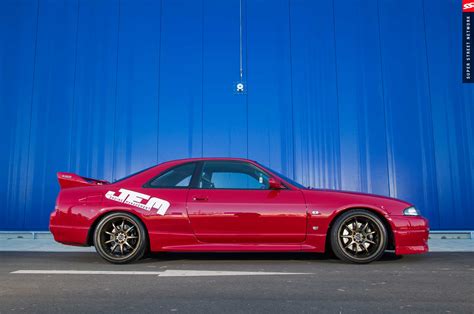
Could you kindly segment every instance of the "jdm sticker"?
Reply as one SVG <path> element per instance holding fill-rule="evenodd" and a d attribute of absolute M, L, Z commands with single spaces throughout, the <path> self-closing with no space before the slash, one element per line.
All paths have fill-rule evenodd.
<path fill-rule="evenodd" d="M 167 201 L 156 197 L 152 197 L 149 195 L 125 189 L 119 189 L 120 194 L 116 196 L 114 191 L 108 191 L 105 195 L 106 198 L 115 201 L 122 203 L 131 205 L 149 211 L 153 209 L 157 209 L 157 214 L 161 215 L 165 215 L 170 205 L 171 204 Z M 143 201 L 147 201 L 146 204 L 142 203 Z"/>

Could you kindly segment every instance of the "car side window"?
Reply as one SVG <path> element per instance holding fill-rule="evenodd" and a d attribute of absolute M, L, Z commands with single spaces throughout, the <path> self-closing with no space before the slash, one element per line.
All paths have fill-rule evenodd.
<path fill-rule="evenodd" d="M 153 188 L 185 188 L 189 187 L 196 165 L 194 162 L 174 167 L 173 168 L 162 173 L 150 181 L 146 186 Z"/>
<path fill-rule="evenodd" d="M 207 161 L 209 162 L 204 162 L 199 180 L 198 187 L 204 189 L 269 189 L 269 176 L 267 174 L 256 167 L 250 164 L 242 162 L 220 161 Z"/>

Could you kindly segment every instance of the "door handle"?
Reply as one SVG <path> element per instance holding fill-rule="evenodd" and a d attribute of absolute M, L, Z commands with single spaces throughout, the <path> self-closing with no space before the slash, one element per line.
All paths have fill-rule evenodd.
<path fill-rule="evenodd" d="M 194 196 L 193 199 L 193 201 L 207 201 L 208 199 L 208 197 L 204 196 Z"/>

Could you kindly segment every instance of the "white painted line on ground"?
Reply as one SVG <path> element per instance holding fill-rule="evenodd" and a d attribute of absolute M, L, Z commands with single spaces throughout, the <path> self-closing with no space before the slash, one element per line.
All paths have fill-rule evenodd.
<path fill-rule="evenodd" d="M 245 276 L 266 275 L 304 275 L 309 273 L 299 273 L 277 272 L 255 272 L 233 271 L 212 271 L 190 270 L 166 270 L 158 276 L 163 277 L 180 277 L 182 276 L 187 277 L 210 276 Z"/>
<path fill-rule="evenodd" d="M 256 272 L 234 271 L 212 271 L 190 270 L 166 270 L 161 272 L 153 271 L 104 271 L 82 270 L 18 270 L 10 273 L 13 274 L 31 274 L 54 275 L 151 275 L 163 277 L 189 277 L 212 276 L 253 276 L 258 275 L 262 276 L 269 275 L 305 275 L 311 273 L 299 273 L 277 272 Z"/>
<path fill-rule="evenodd" d="M 101 271 L 83 270 L 85 271 L 79 270 L 17 270 L 10 273 L 13 274 L 35 274 L 58 275 L 62 275 L 60 274 L 69 275 L 159 275 L 164 272 L 148 271 Z"/>

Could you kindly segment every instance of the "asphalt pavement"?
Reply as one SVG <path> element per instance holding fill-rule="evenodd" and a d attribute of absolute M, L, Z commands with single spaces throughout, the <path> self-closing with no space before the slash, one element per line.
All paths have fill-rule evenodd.
<path fill-rule="evenodd" d="M 190 253 L 184 254 L 171 253 L 157 254 L 131 265 L 112 265 L 102 261 L 94 252 L 75 253 L 0 252 L 0 313 L 18 312 L 61 313 L 111 312 L 126 313 L 138 312 L 171 313 L 299 313 L 307 312 L 326 313 L 389 313 L 393 312 L 432 313 L 474 313 L 474 253 L 430 253 L 423 255 L 398 257 L 388 252 L 380 261 L 365 265 L 345 264 L 327 255 L 299 253 L 205 254 Z"/>

